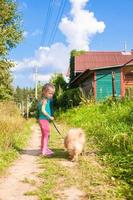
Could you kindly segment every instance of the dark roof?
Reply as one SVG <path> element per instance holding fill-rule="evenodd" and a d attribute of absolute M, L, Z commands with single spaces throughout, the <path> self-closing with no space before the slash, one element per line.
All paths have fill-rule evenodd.
<path fill-rule="evenodd" d="M 116 67 L 121 66 L 127 63 L 132 59 L 133 59 L 133 51 L 129 52 L 103 52 L 105 51 L 101 52 L 92 51 L 88 52 L 87 52 L 81 55 L 75 56 L 75 72 L 82 72 L 88 69 L 92 70 L 97 69 L 109 67 Z"/>

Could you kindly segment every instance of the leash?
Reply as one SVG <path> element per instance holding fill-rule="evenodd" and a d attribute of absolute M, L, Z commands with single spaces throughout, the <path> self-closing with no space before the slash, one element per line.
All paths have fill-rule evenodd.
<path fill-rule="evenodd" d="M 56 130 L 60 135 L 64 140 L 64 137 L 59 130 L 55 124 L 53 120 L 52 122 Z"/>

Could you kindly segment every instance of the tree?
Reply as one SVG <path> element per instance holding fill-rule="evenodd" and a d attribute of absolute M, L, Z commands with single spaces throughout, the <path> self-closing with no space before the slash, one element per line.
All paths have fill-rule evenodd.
<path fill-rule="evenodd" d="M 7 59 L 9 51 L 19 43 L 22 39 L 22 31 L 20 27 L 20 18 L 17 12 L 17 6 L 14 0 L 1 0 L 0 3 L 0 99 L 7 99 L 11 96 L 13 91 L 11 83 L 12 83 L 12 77 L 10 71 L 11 67 L 15 66 L 14 65 L 14 63 Z"/>
<path fill-rule="evenodd" d="M 12 63 L 10 62 L 8 62 L 0 60 L 0 99 L 7 99 L 11 98 L 11 97 L 13 93 L 13 89 L 11 84 L 12 82 L 12 78 L 10 72 L 10 68 L 12 65 Z"/>
<path fill-rule="evenodd" d="M 36 106 L 38 104 L 36 104 L 37 102 L 35 98 L 35 91 L 34 93 L 35 89 L 33 88 L 34 89 L 30 88 L 20 88 L 18 85 L 17 87 L 14 91 L 14 96 L 13 94 L 14 100 L 20 108 L 23 114 L 25 113 L 25 115 L 27 110 L 27 106 L 29 107 L 29 111 L 32 112 L 36 110 Z"/>
<path fill-rule="evenodd" d="M 67 88 L 67 84 L 62 74 L 61 73 L 57 73 L 55 74 L 51 77 L 50 82 L 52 82 L 54 84 L 55 88 L 54 100 L 54 104 L 55 110 L 58 106 L 60 96 L 63 94 L 63 90 L 64 92 Z"/>
<path fill-rule="evenodd" d="M 21 89 L 18 85 L 14 92 L 14 101 L 17 103 L 22 103 L 20 102 L 24 100 L 23 97 L 23 89 Z"/>
<path fill-rule="evenodd" d="M 60 73 L 56 74 L 55 74 L 51 77 L 50 82 L 52 82 L 54 84 L 55 88 L 55 95 L 57 98 L 62 94 L 62 90 L 63 91 L 67 88 L 67 84 L 65 80 L 64 79 L 63 75 Z"/>
<path fill-rule="evenodd" d="M 51 77 L 50 82 L 52 82 L 57 90 L 59 90 L 60 86 L 62 89 L 66 89 L 67 84 L 65 80 L 64 79 L 63 74 L 59 73 L 56 73 Z"/>

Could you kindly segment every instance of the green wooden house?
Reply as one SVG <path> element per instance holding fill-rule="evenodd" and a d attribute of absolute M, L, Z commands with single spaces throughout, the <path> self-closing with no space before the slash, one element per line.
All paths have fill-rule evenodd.
<path fill-rule="evenodd" d="M 85 54 L 79 55 L 74 57 L 74 68 L 73 66 L 74 74 L 73 72 L 74 76 L 73 80 L 71 80 L 70 85 L 72 88 L 75 87 L 80 87 L 84 94 L 87 98 L 94 96 L 95 100 L 102 100 L 107 98 L 111 96 L 122 97 L 124 97 L 126 92 L 129 88 L 133 88 L 133 51 L 129 52 L 97 52 L 92 51 L 88 52 L 83 53 Z"/>

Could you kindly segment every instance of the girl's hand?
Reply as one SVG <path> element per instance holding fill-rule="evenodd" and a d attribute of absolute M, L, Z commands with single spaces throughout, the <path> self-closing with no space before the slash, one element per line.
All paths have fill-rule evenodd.
<path fill-rule="evenodd" d="M 51 116 L 50 119 L 52 122 L 54 119 L 54 117 Z"/>

